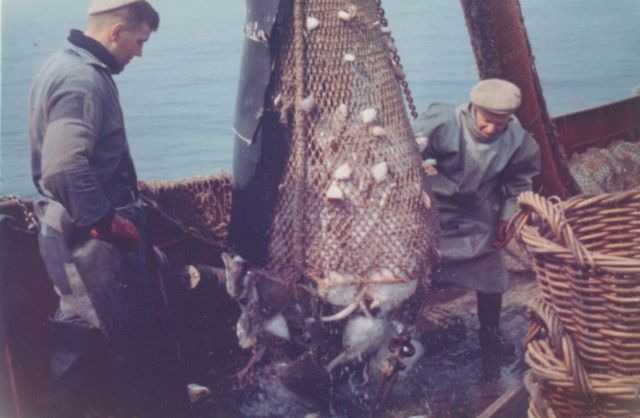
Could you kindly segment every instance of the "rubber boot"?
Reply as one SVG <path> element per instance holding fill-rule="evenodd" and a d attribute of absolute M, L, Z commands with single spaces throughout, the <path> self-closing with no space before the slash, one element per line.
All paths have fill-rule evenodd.
<path fill-rule="evenodd" d="M 105 344 L 99 331 L 78 318 L 71 318 L 65 321 L 51 317 L 49 324 L 49 344 L 51 352 L 49 380 L 49 390 L 47 402 L 47 418 L 78 418 L 112 416 L 116 415 L 118 399 L 116 395 L 117 389 L 112 371 L 112 365 L 108 357 Z"/>
<path fill-rule="evenodd" d="M 515 352 L 514 345 L 504 338 L 500 332 L 499 325 L 502 297 L 501 293 L 489 293 L 477 292 L 477 302 L 478 316 L 480 324 L 479 337 L 480 346 L 483 351 L 488 354 L 503 356 L 512 356 Z"/>

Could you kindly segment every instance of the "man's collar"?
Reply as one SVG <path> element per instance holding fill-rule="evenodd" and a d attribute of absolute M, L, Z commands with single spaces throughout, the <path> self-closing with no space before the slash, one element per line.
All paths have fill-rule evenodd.
<path fill-rule="evenodd" d="M 88 52 L 85 56 L 87 63 L 94 65 L 96 64 L 108 68 L 112 74 L 117 74 L 122 71 L 122 67 L 117 62 L 111 53 L 99 42 L 85 35 L 80 30 L 72 29 L 67 39 L 74 46 Z"/>
<path fill-rule="evenodd" d="M 470 102 L 460 106 L 459 108 L 463 116 L 463 119 L 474 140 L 479 143 L 488 144 L 493 142 L 497 140 L 504 132 L 499 133 L 489 138 L 484 137 L 484 136 L 480 131 L 477 126 L 475 116 L 476 109 L 474 105 Z"/>

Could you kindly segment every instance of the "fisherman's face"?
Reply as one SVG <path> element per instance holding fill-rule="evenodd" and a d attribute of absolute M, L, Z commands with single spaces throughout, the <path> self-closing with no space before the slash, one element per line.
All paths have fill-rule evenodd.
<path fill-rule="evenodd" d="M 111 52 L 118 63 L 123 68 L 136 56 L 141 57 L 144 43 L 148 40 L 151 32 L 150 28 L 146 23 L 142 23 L 134 27 L 128 27 L 123 24 L 121 28 L 117 32 L 114 49 Z"/>
<path fill-rule="evenodd" d="M 485 139 L 489 139 L 504 132 L 511 117 L 511 114 L 498 114 L 492 113 L 480 108 L 475 108 L 474 118 L 477 128 L 480 132 L 484 140 Z"/>

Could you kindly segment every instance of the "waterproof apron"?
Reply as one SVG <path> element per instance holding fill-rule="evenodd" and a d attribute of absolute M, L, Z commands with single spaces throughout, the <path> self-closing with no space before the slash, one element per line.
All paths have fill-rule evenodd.
<path fill-rule="evenodd" d="M 129 415 L 144 417 L 187 417 L 192 415 L 174 341 L 170 336 L 165 295 L 159 275 L 153 270 L 152 249 L 147 243 L 143 209 L 140 201 L 116 209 L 116 213 L 134 223 L 140 235 L 140 244 L 133 250 L 123 249 L 122 244 L 85 237 L 78 237 L 67 211 L 57 202 L 47 199 L 36 202 L 35 213 L 39 220 L 39 244 L 41 254 L 49 275 L 60 297 L 60 307 L 52 321 L 54 340 L 51 370 L 53 380 L 60 379 L 78 361 L 77 354 L 55 346 L 55 324 L 78 321 L 88 324 L 88 328 L 99 329 L 104 339 L 114 373 L 119 405 L 123 405 Z"/>

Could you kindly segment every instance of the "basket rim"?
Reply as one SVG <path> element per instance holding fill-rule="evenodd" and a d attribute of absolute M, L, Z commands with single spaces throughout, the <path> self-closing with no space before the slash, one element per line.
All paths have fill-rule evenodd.
<path fill-rule="evenodd" d="M 577 195 L 564 202 L 555 197 L 545 198 L 531 191 L 527 191 L 520 194 L 517 199 L 518 209 L 510 221 L 510 228 L 515 229 L 515 233 L 520 241 L 525 244 L 528 251 L 536 255 L 551 257 L 563 263 L 573 265 L 581 269 L 586 268 L 620 274 L 635 274 L 640 273 L 640 259 L 615 255 L 611 255 L 587 249 L 576 236 L 565 215 L 568 212 L 580 210 L 597 205 L 610 205 L 626 203 L 631 201 L 640 207 L 640 187 L 623 192 L 594 195 Z M 541 235 L 538 228 L 530 224 L 535 214 L 543 224 L 550 227 L 554 239 L 545 237 Z"/>
<path fill-rule="evenodd" d="M 574 254 L 571 250 L 551 240 L 540 235 L 537 229 L 529 225 L 524 225 L 519 233 L 519 238 L 525 245 L 530 253 L 552 257 L 562 262 L 571 264 L 579 267 L 583 267 L 580 263 L 576 262 Z M 633 274 L 640 273 L 640 260 L 628 257 L 617 256 L 604 254 L 596 251 L 588 251 L 591 259 L 590 267 L 596 270 L 620 274 Z"/>

